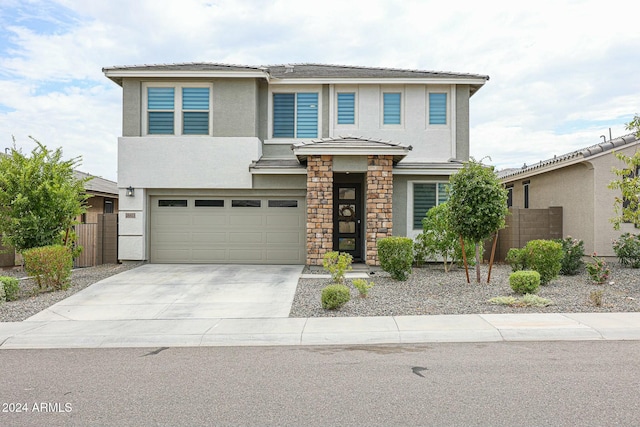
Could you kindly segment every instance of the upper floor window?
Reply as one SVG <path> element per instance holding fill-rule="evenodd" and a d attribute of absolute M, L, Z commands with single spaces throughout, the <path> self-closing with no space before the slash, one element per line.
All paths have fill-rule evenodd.
<path fill-rule="evenodd" d="M 147 135 L 210 135 L 210 110 L 211 106 L 210 97 L 210 87 L 204 87 L 172 85 L 174 86 L 147 86 Z"/>
<path fill-rule="evenodd" d="M 447 93 L 429 93 L 429 125 L 447 125 Z"/>
<path fill-rule="evenodd" d="M 413 185 L 413 198 L 412 202 L 413 206 L 412 213 L 412 219 L 413 230 L 422 230 L 422 219 L 424 219 L 428 210 L 448 200 L 447 183 L 442 182 L 438 183 L 431 183 L 415 182 Z"/>
<path fill-rule="evenodd" d="M 512 207 L 513 205 L 513 185 L 510 185 L 506 187 L 507 193 L 507 207 Z"/>
<path fill-rule="evenodd" d="M 524 207 L 525 209 L 529 208 L 529 189 L 530 181 L 526 181 L 524 182 L 523 183 L 523 187 L 524 203 Z"/>
<path fill-rule="evenodd" d="M 298 93 L 273 93 L 273 138 L 318 138 L 318 92 L 300 92 Z"/>
<path fill-rule="evenodd" d="M 401 93 L 383 93 L 383 125 L 401 125 Z"/>
<path fill-rule="evenodd" d="M 355 93 L 337 93 L 337 125 L 346 124 L 355 124 Z"/>

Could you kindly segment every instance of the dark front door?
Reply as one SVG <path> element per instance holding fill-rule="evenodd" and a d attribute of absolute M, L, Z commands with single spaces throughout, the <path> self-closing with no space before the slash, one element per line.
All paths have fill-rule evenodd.
<path fill-rule="evenodd" d="M 336 183 L 334 187 L 334 233 L 333 250 L 351 254 L 355 260 L 362 260 L 361 248 L 362 222 L 362 206 L 361 185 L 358 183 L 346 183 L 344 184 Z"/>

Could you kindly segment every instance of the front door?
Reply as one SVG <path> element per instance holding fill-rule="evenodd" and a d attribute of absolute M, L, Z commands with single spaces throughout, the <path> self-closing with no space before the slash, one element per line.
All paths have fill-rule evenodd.
<path fill-rule="evenodd" d="M 334 187 L 334 211 L 333 215 L 334 223 L 334 233 L 333 250 L 348 253 L 352 255 L 355 261 L 362 261 L 362 256 L 361 249 L 362 245 L 361 241 L 362 229 L 362 208 L 361 185 L 358 183 L 336 183 Z"/>

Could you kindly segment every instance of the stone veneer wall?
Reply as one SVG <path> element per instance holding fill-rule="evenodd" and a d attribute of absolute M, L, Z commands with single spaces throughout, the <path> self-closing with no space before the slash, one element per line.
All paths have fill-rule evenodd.
<path fill-rule="evenodd" d="M 367 210 L 366 233 L 366 261 L 367 265 L 379 265 L 377 246 L 377 240 L 381 238 L 392 236 L 392 207 L 393 185 L 393 175 L 392 170 L 393 164 L 393 160 L 392 156 L 384 156 L 368 155 L 368 163 L 366 191 L 366 206 Z"/>
<path fill-rule="evenodd" d="M 308 156 L 307 162 L 307 265 L 321 265 L 325 253 L 331 251 L 333 247 L 333 179 L 332 156 L 328 155 Z"/>

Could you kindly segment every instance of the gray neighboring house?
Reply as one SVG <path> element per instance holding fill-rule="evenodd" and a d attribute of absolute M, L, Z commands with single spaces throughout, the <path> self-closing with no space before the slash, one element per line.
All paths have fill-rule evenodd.
<path fill-rule="evenodd" d="M 332 249 L 351 253 L 357 261 L 378 265 L 376 240 L 391 235 L 414 237 L 421 229 L 421 220 L 428 209 L 445 200 L 444 185 L 469 157 L 469 99 L 490 79 L 483 75 L 382 68 L 310 64 L 251 66 L 202 63 L 107 67 L 102 72 L 123 89 L 123 135 L 118 139 L 119 237 L 119 259 L 126 261 L 146 260 L 155 263 L 188 263 L 321 264 L 323 255 Z"/>
<path fill-rule="evenodd" d="M 551 207 L 562 207 L 563 235 L 584 240 L 586 255 L 596 252 L 600 256 L 615 257 L 611 242 L 625 232 L 636 233 L 639 231 L 631 224 L 622 224 L 619 231 L 614 229 L 610 219 L 614 217 L 614 202 L 617 195 L 615 191 L 608 188 L 609 183 L 618 177 L 611 170 L 625 167 L 624 163 L 615 157 L 615 152 L 631 156 L 638 150 L 640 141 L 634 135 L 630 134 L 518 169 L 510 169 L 498 172 L 501 181 L 508 188 L 510 206 L 515 208 L 536 209 L 545 209 Z"/>

